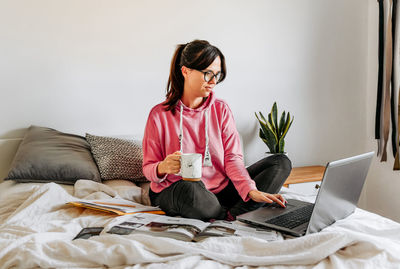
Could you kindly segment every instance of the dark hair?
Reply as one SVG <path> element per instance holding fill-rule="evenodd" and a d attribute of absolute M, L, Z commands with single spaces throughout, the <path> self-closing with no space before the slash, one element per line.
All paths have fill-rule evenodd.
<path fill-rule="evenodd" d="M 219 56 L 221 60 L 221 77 L 218 82 L 223 81 L 226 76 L 226 68 L 224 55 L 222 53 L 218 48 L 212 45 L 207 40 L 195 40 L 189 43 L 178 45 L 173 56 L 170 69 L 170 74 L 168 79 L 167 88 L 166 99 L 163 105 L 166 106 L 165 110 L 170 111 L 174 114 L 174 110 L 177 104 L 177 101 L 182 97 L 184 88 L 184 78 L 181 71 L 181 67 L 185 66 L 192 69 L 203 70 L 206 68 Z"/>

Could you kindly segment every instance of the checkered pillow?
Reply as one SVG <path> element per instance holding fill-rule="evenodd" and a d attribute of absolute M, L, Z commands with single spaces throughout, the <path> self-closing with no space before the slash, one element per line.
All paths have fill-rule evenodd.
<path fill-rule="evenodd" d="M 92 134 L 86 134 L 86 139 L 90 145 L 91 151 L 99 169 L 102 180 L 121 179 L 127 179 L 136 182 L 143 182 L 147 181 L 142 172 L 142 165 L 143 155 L 140 141 L 109 137 L 90 135 Z"/>

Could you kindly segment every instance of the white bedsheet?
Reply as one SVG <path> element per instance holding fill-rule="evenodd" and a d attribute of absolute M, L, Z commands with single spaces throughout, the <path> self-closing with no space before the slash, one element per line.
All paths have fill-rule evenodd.
<path fill-rule="evenodd" d="M 66 202 L 78 199 L 71 194 L 73 193 L 54 183 L 44 184 L 17 184 L 11 181 L 0 183 L 0 268 L 19 267 L 76 267 L 82 268 L 95 267 L 126 267 L 130 265 L 136 268 L 227 268 L 238 266 L 245 268 L 252 266 L 275 268 L 281 268 L 281 265 L 296 265 L 296 268 L 400 268 L 400 224 L 360 209 L 347 218 L 338 222 L 319 233 L 306 236 L 300 238 L 269 242 L 250 237 L 244 238 L 233 237 L 217 238 L 210 238 L 198 243 L 184 242 L 172 239 L 142 235 L 128 235 L 124 236 L 107 234 L 86 239 L 72 240 L 83 227 L 104 226 L 115 218 L 109 215 L 65 205 Z M 94 186 L 91 194 L 86 184 L 84 194 L 99 198 L 94 192 L 101 192 L 101 188 Z M 301 198 L 290 193 L 286 193 L 286 198 Z M 75 189 L 75 194 L 79 195 L 79 189 Z M 105 192 L 99 196 L 107 196 Z"/>

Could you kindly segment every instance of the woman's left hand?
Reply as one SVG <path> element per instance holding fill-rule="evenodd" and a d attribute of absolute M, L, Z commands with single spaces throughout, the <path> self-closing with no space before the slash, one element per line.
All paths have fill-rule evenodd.
<path fill-rule="evenodd" d="M 248 195 L 253 201 L 258 202 L 272 203 L 275 202 L 281 206 L 284 207 L 286 207 L 285 202 L 286 204 L 286 201 L 282 195 L 278 194 L 272 194 L 263 192 L 256 190 L 251 190 L 248 194 Z"/>

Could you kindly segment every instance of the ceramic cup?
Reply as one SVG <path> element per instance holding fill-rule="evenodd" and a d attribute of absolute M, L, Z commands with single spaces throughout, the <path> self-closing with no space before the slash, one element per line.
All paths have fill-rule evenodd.
<path fill-rule="evenodd" d="M 183 153 L 181 156 L 181 165 L 180 176 L 181 174 L 183 180 L 192 181 L 197 181 L 201 180 L 202 172 L 202 154 L 194 153 Z"/>

